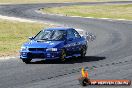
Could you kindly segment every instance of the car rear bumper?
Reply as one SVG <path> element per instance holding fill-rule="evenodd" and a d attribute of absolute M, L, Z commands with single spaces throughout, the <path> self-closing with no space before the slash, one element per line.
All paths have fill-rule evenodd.
<path fill-rule="evenodd" d="M 46 60 L 51 59 L 56 59 L 60 58 L 61 52 L 62 51 L 58 51 L 56 52 L 20 52 L 20 59 L 29 59 L 27 58 L 34 59 L 38 58 L 41 59 L 48 59 Z"/>

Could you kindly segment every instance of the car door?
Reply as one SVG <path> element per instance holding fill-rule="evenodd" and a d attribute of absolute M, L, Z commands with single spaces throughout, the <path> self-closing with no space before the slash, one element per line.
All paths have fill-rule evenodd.
<path fill-rule="evenodd" d="M 75 36 L 74 40 L 75 44 L 74 49 L 76 54 L 80 53 L 81 49 L 81 43 L 82 39 L 78 32 L 74 29 L 73 30 L 74 36 Z"/>
<path fill-rule="evenodd" d="M 67 45 L 66 43 L 67 48 L 65 49 L 67 49 L 67 53 L 68 55 L 72 55 L 75 54 L 75 50 L 76 52 L 75 48 L 76 44 L 74 31 L 72 29 L 68 29 L 70 30 L 67 30 Z"/>

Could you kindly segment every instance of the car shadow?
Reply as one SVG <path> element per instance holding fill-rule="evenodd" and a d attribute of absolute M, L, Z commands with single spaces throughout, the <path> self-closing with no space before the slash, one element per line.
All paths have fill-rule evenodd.
<path fill-rule="evenodd" d="M 78 63 L 89 62 L 98 61 L 106 59 L 106 57 L 94 56 L 87 56 L 84 58 L 70 58 L 68 59 L 64 62 L 62 62 L 58 60 L 44 60 L 32 62 L 29 64 L 71 64 Z"/>

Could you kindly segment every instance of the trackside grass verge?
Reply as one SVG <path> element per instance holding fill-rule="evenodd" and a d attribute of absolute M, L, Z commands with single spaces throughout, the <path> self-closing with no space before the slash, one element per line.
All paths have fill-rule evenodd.
<path fill-rule="evenodd" d="M 106 18 L 121 19 L 125 19 L 132 20 L 132 4 L 127 4 L 129 5 L 104 5 L 88 6 L 71 6 L 65 7 L 67 6 L 63 7 L 49 8 L 41 9 L 41 11 L 43 11 L 44 13 L 57 14 L 62 14 L 68 16 L 78 16 L 87 17 L 102 18 Z"/>
<path fill-rule="evenodd" d="M 17 4 L 24 3 L 57 3 L 70 2 L 95 2 L 108 1 L 129 1 L 127 0 L 0 0 L 0 3 L 17 3 L 15 4 L 19 3 Z"/>
<path fill-rule="evenodd" d="M 0 57 L 3 56 L 12 56 L 17 55 L 21 46 L 24 42 L 28 41 L 28 37 L 31 36 L 35 35 L 36 34 L 43 28 L 50 27 L 50 25 L 46 25 L 42 23 L 30 23 L 22 22 L 10 21 L 0 20 Z"/>

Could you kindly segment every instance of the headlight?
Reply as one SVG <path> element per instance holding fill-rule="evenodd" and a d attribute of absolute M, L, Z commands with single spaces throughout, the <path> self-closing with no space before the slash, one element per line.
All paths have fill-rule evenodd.
<path fill-rule="evenodd" d="M 27 47 L 22 46 L 21 49 L 21 51 L 26 51 L 27 49 Z"/>
<path fill-rule="evenodd" d="M 45 50 L 47 51 L 57 51 L 57 48 L 49 48 L 47 49 Z"/>

